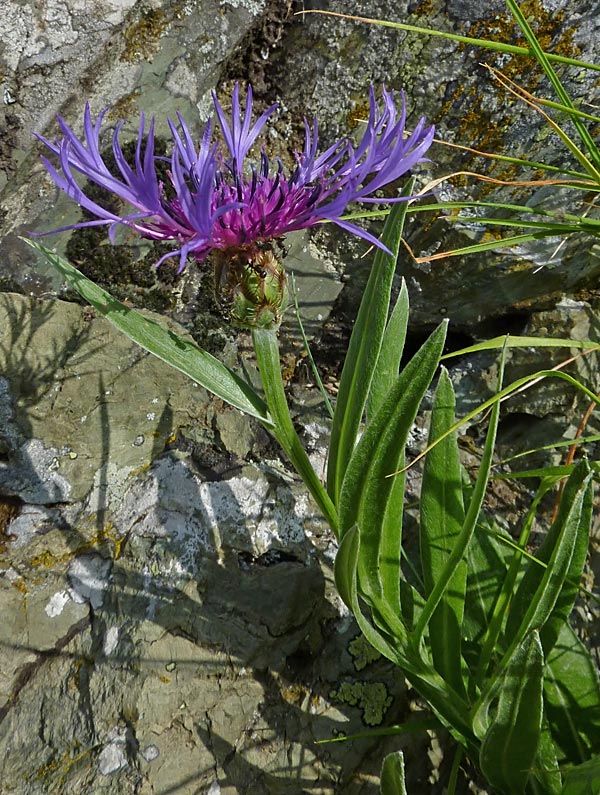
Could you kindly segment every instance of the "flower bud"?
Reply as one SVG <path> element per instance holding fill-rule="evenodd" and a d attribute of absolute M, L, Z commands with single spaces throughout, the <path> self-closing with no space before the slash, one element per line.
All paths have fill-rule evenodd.
<path fill-rule="evenodd" d="M 281 258 L 274 251 L 271 244 L 260 242 L 247 247 L 237 247 L 214 252 L 213 257 L 215 272 L 215 295 L 222 312 L 236 326 L 248 329 L 258 328 L 265 329 L 278 328 L 288 303 L 287 279 Z"/>

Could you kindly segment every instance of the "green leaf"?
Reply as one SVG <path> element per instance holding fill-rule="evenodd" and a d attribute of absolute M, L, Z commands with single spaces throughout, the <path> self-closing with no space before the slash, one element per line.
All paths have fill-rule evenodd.
<path fill-rule="evenodd" d="M 536 562 L 528 560 L 527 567 L 515 594 L 508 617 L 505 635 L 507 649 L 495 672 L 482 693 L 474 710 L 474 723 L 476 734 L 481 737 L 487 730 L 489 722 L 488 712 L 491 703 L 497 694 L 506 669 L 516 650 L 532 630 L 539 630 L 552 615 L 569 571 L 583 510 L 586 503 L 586 494 L 591 474 L 583 461 L 576 469 L 567 483 L 558 516 L 538 552 L 538 558 L 547 563 L 544 568 Z"/>
<path fill-rule="evenodd" d="M 384 758 L 381 771 L 380 782 L 381 795 L 407 795 L 405 783 L 404 764 L 404 759 L 402 751 L 398 751 L 389 754 Z"/>
<path fill-rule="evenodd" d="M 536 758 L 533 765 L 531 782 L 533 793 L 543 795 L 560 795 L 562 788 L 562 777 L 560 768 L 558 763 L 557 754 L 548 722 L 544 713 Z"/>
<path fill-rule="evenodd" d="M 506 668 L 499 694 L 496 714 L 483 739 L 480 755 L 480 764 L 482 771 L 491 784 L 507 795 L 517 795 L 524 793 L 537 752 L 542 725 L 542 690 L 544 658 L 539 635 L 535 630 L 528 634 L 516 648 Z"/>
<path fill-rule="evenodd" d="M 571 769 L 566 776 L 561 795 L 597 795 L 600 791 L 600 756 L 596 756 L 586 762 Z"/>
<path fill-rule="evenodd" d="M 208 353 L 118 301 L 107 292 L 88 279 L 66 260 L 39 243 L 24 238 L 25 242 L 43 254 L 75 290 L 112 324 L 138 345 L 189 377 L 223 400 L 245 413 L 255 417 L 268 426 L 272 425 L 266 405 L 250 386 L 232 371 Z"/>
<path fill-rule="evenodd" d="M 366 428 L 350 460 L 342 486 L 339 503 L 340 535 L 356 524 L 360 529 L 361 552 L 358 563 L 361 592 L 375 602 L 385 599 L 394 609 L 399 602 L 400 564 L 402 524 L 402 490 L 395 482 L 401 475 L 388 477 L 402 466 L 406 440 L 424 394 L 436 370 L 444 344 L 447 324 L 443 323 L 435 331 L 400 374 L 377 414 Z"/>
<path fill-rule="evenodd" d="M 414 648 L 418 648 L 422 641 L 425 629 L 443 597 L 449 583 L 461 565 L 472 540 L 475 529 L 478 523 L 489 478 L 498 425 L 500 404 L 497 400 L 492 407 L 489 424 L 479 470 L 471 495 L 463 524 L 453 546 L 438 575 L 421 613 L 411 638 L 411 642 Z M 505 351 L 503 350 L 499 365 L 498 388 L 501 387 L 504 370 Z M 453 424 L 442 433 L 443 438 L 449 435 Z"/>
<path fill-rule="evenodd" d="M 582 473 L 589 473 L 586 487 L 584 491 L 581 511 L 578 522 L 573 530 L 574 536 L 572 540 L 573 551 L 569 568 L 566 575 L 564 584 L 560 592 L 552 613 L 543 626 L 540 635 L 546 657 L 554 645 L 561 631 L 562 627 L 568 619 L 578 594 L 589 545 L 589 537 L 592 519 L 593 497 L 593 488 L 592 475 L 586 462 L 581 463 Z M 566 512 L 570 499 L 575 497 L 574 489 L 567 489 L 571 479 L 575 480 L 576 467 L 562 494 L 559 509 L 559 517 L 561 508 Z M 541 549 L 537 559 L 545 562 L 546 550 Z"/>
<path fill-rule="evenodd" d="M 391 210 L 385 225 L 381 240 L 393 254 L 389 254 L 378 248 L 355 322 L 344 364 L 339 386 L 331 434 L 327 476 L 327 488 L 333 502 L 337 505 L 345 472 L 355 446 L 380 352 L 388 315 L 392 283 L 408 202 L 398 202 Z M 403 191 L 403 195 L 411 195 L 415 180 L 411 180 Z"/>
<path fill-rule="evenodd" d="M 346 532 L 341 540 L 335 562 L 334 573 L 336 586 L 344 602 L 348 605 L 367 641 L 384 656 L 400 668 L 415 688 L 428 702 L 438 717 L 451 731 L 455 739 L 473 752 L 474 746 L 474 739 L 471 731 L 468 707 L 439 674 L 418 659 L 408 655 L 406 643 L 400 638 L 381 631 L 371 623 L 363 611 L 358 594 L 357 566 L 360 555 L 360 535 L 357 527 L 353 527 Z"/>
<path fill-rule="evenodd" d="M 274 427 L 270 430 L 280 444 L 324 515 L 332 531 L 337 534 L 338 528 L 337 512 L 329 496 L 320 481 L 297 434 L 292 421 L 285 393 L 281 372 L 281 362 L 276 330 L 254 328 L 252 332 L 252 339 L 270 414 L 273 419 Z"/>
<path fill-rule="evenodd" d="M 597 749 L 600 736 L 600 685 L 596 668 L 589 652 L 567 623 L 563 623 L 557 640 L 547 657 L 544 687 L 545 709 L 555 743 L 561 754 L 561 762 L 567 761 L 575 763 L 587 760 L 590 752 Z"/>
<path fill-rule="evenodd" d="M 374 373 L 368 403 L 368 414 L 369 418 L 375 415 L 397 378 L 399 373 L 401 359 L 405 343 L 409 316 L 409 299 L 405 281 L 402 278 L 401 289 L 385 330 L 380 353 Z"/>
<path fill-rule="evenodd" d="M 552 630 L 544 638 L 549 645 L 544 652 L 549 653 L 552 636 L 557 637 L 557 627 L 565 621 L 576 595 L 586 550 L 590 515 L 590 488 L 591 474 L 586 462 L 581 462 L 572 473 L 565 485 L 557 517 L 540 547 L 535 557 L 547 565 L 543 567 L 534 561 L 528 561 L 521 581 L 513 598 L 507 621 L 506 636 L 513 645 L 518 644 L 531 628 L 541 629 L 552 616 Z"/>
<path fill-rule="evenodd" d="M 460 458 L 455 434 L 450 434 L 430 450 L 425 460 L 421 493 L 420 516 L 420 544 L 425 594 L 429 596 L 440 576 L 458 538 L 465 519 Z M 434 664 L 439 673 L 459 692 L 463 691 L 461 644 L 467 569 L 466 560 L 462 559 L 448 582 L 440 601 L 431 618 L 429 628 L 429 640 Z M 434 399 L 429 436 L 430 443 L 445 433 L 455 422 L 455 399 L 453 387 L 446 369 L 442 368 Z"/>
<path fill-rule="evenodd" d="M 497 528 L 490 526 L 488 518 L 481 515 L 467 551 L 468 570 L 463 631 L 465 636 L 479 655 L 483 636 L 488 631 L 494 608 L 498 598 L 507 569 L 507 562 L 511 553 L 496 537 L 496 532 L 502 532 Z"/>
<path fill-rule="evenodd" d="M 598 348 L 598 342 L 589 340 L 576 340 L 565 338 L 535 337 L 529 337 L 508 335 L 506 336 L 499 336 L 453 352 L 444 355 L 443 359 L 489 350 L 500 349 L 506 346 L 508 348 L 537 348 L 550 347 L 584 349 L 582 350 Z"/>

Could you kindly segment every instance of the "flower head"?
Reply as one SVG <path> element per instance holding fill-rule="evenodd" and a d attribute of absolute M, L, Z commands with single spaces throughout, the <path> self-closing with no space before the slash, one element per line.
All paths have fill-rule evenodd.
<path fill-rule="evenodd" d="M 405 138 L 406 109 L 403 95 L 398 116 L 393 92 L 384 91 L 379 104 L 371 87 L 370 112 L 361 141 L 356 145 L 344 137 L 318 155 L 318 129 L 316 117 L 311 128 L 306 119 L 304 150 L 295 156 L 295 166 L 287 172 L 280 158 L 270 161 L 263 144 L 258 159 L 249 162 L 248 154 L 278 105 L 273 105 L 253 122 L 252 89 L 248 87 L 244 111 L 240 106 L 238 84 L 233 91 L 230 120 L 213 93 L 213 102 L 222 144 L 213 140 L 210 120 L 197 147 L 183 118 L 178 114 L 178 124 L 168 121 L 173 144 L 170 159 L 155 155 L 154 119 L 147 125 L 142 113 L 132 163 L 125 156 L 119 139 L 124 122 L 117 124 L 112 136 L 113 165 L 109 168 L 100 150 L 100 135 L 106 109 L 94 120 L 88 103 L 85 108 L 83 138 L 79 138 L 59 115 L 58 120 L 63 136 L 55 142 L 37 136 L 58 159 L 58 168 L 43 156 L 42 161 L 57 185 L 93 217 L 89 220 L 55 231 L 107 224 L 111 241 L 118 225 L 128 226 L 147 239 L 174 242 L 173 250 L 157 262 L 179 254 L 181 273 L 189 255 L 202 262 L 210 253 L 215 267 L 215 287 L 220 304 L 235 322 L 246 327 L 267 327 L 278 325 L 287 302 L 285 272 L 272 242 L 286 234 L 328 220 L 382 248 L 382 244 L 365 230 L 341 218 L 346 207 L 351 201 L 376 202 L 381 200 L 373 195 L 382 187 L 396 180 L 423 159 L 433 139 L 434 129 L 423 118 Z M 129 205 L 129 211 L 119 214 L 101 205 L 78 185 L 77 174 Z M 167 164 L 167 185 L 160 177 Z"/>
<path fill-rule="evenodd" d="M 405 97 L 398 117 L 393 92 L 384 91 L 380 105 L 371 87 L 369 116 L 361 142 L 356 146 L 344 137 L 318 155 L 318 130 L 316 118 L 312 127 L 305 121 L 305 149 L 296 155 L 295 167 L 287 173 L 280 159 L 270 161 L 263 145 L 258 161 L 248 163 L 248 153 L 277 107 L 273 105 L 252 124 L 252 90 L 248 87 L 244 111 L 240 106 L 238 85 L 234 88 L 230 120 L 214 94 L 213 100 L 223 145 L 212 141 L 212 123 L 208 121 L 198 148 L 184 120 L 178 114 L 178 125 L 169 122 L 173 145 L 169 163 L 170 186 L 165 187 L 157 173 L 157 163 L 165 158 L 155 156 L 154 120 L 147 126 L 141 114 L 133 165 L 125 159 L 119 138 L 124 121 L 117 125 L 112 137 L 112 151 L 117 169 L 108 167 L 100 151 L 100 133 L 106 109 L 94 121 L 88 103 L 84 112 L 84 135 L 80 139 L 61 117 L 57 118 L 64 137 L 54 142 L 37 136 L 58 158 L 60 168 L 41 158 L 58 187 L 96 218 L 64 229 L 107 224 L 111 238 L 119 224 L 130 226 L 145 238 L 176 243 L 173 251 L 164 257 L 179 255 L 181 271 L 189 254 L 201 262 L 211 251 L 239 250 L 327 220 L 377 245 L 382 245 L 366 231 L 340 218 L 351 201 L 381 201 L 373 195 L 385 185 L 398 179 L 424 158 L 433 138 L 434 128 L 421 119 L 412 133 L 405 138 Z M 123 200 L 132 209 L 122 216 L 104 208 L 77 184 L 75 172 Z"/>

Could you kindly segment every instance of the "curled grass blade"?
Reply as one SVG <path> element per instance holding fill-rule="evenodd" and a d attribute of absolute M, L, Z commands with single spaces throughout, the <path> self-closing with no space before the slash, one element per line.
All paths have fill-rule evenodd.
<path fill-rule="evenodd" d="M 512 335 L 495 337 L 443 355 L 442 360 L 464 355 L 503 348 L 506 343 L 506 348 L 541 348 L 545 347 L 558 348 L 572 348 L 591 351 L 600 349 L 598 342 L 589 340 L 579 340 L 567 338 L 535 337 Z"/>
<path fill-rule="evenodd" d="M 434 445 L 439 443 L 446 435 L 457 430 L 464 424 L 474 418 L 479 414 L 494 406 L 497 402 L 506 400 L 512 395 L 522 392 L 545 379 L 555 377 L 566 381 L 589 397 L 596 405 L 600 405 L 600 397 L 572 376 L 560 371 L 558 367 L 550 370 L 542 370 L 519 379 L 511 384 L 470 412 L 463 418 L 459 420 L 439 438 L 414 458 L 405 468 L 412 466 L 428 454 Z M 559 368 L 565 366 L 573 360 L 569 359 L 561 364 Z M 400 473 L 398 472 L 391 473 L 390 477 Z"/>

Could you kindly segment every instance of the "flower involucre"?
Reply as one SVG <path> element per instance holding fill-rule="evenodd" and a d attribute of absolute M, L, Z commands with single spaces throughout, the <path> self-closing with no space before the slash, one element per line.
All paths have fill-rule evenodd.
<path fill-rule="evenodd" d="M 356 145 L 344 137 L 318 155 L 318 129 L 316 117 L 311 128 L 306 119 L 304 151 L 296 154 L 296 165 L 288 174 L 279 158 L 270 161 L 263 145 L 257 162 L 248 162 L 248 153 L 278 105 L 273 105 L 252 123 L 252 91 L 249 85 L 244 110 L 240 108 L 238 84 L 233 91 L 230 121 L 213 93 L 214 106 L 223 144 L 212 141 L 212 122 L 208 121 L 198 148 L 183 118 L 178 113 L 178 125 L 168 121 L 173 143 L 168 172 L 171 185 L 165 186 L 157 174 L 157 163 L 166 159 L 155 156 L 154 119 L 146 129 L 145 117 L 141 115 L 133 164 L 126 160 L 119 139 L 124 122 L 117 124 L 112 137 L 112 151 L 117 169 L 108 167 L 100 151 L 100 133 L 106 109 L 94 120 L 88 103 L 85 108 L 83 138 L 79 138 L 59 115 L 57 119 L 64 137 L 54 142 L 37 136 L 59 159 L 58 169 L 43 157 L 44 164 L 58 187 L 96 218 L 58 230 L 108 224 L 111 241 L 119 224 L 134 228 L 141 236 L 159 241 L 174 241 L 176 247 L 158 262 L 179 254 L 181 272 L 189 255 L 201 262 L 214 251 L 222 269 L 224 261 L 235 260 L 237 270 L 249 268 L 257 276 L 275 275 L 264 264 L 277 258 L 268 256 L 272 241 L 289 232 L 309 227 L 328 220 L 376 245 L 382 246 L 369 232 L 340 218 L 351 201 L 380 202 L 375 193 L 413 168 L 424 156 L 432 142 L 434 130 L 423 117 L 412 132 L 405 137 L 406 106 L 403 95 L 398 116 L 393 93 L 384 90 L 380 104 L 370 88 L 370 112 L 361 141 Z M 111 211 L 88 196 L 76 181 L 75 172 L 124 201 L 132 209 L 122 216 Z"/>

